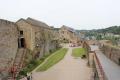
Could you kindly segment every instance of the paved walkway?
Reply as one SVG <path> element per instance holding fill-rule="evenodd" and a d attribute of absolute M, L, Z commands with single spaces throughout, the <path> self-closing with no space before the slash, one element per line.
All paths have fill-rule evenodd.
<path fill-rule="evenodd" d="M 90 76 L 91 69 L 86 66 L 86 62 L 88 61 L 85 60 L 80 58 L 76 59 L 71 56 L 72 52 L 72 48 L 69 48 L 69 49 L 65 57 L 65 58 L 55 65 L 46 71 L 42 72 L 33 72 L 32 76 L 33 78 L 33 80 L 89 80 Z"/>
<path fill-rule="evenodd" d="M 102 66 L 105 73 L 108 79 L 109 80 L 120 80 L 120 66 L 119 66 L 105 56 L 98 48 L 98 46 L 91 46 L 91 48 L 92 50 L 97 50 L 95 51 L 96 53 L 96 54 L 98 57 Z"/>

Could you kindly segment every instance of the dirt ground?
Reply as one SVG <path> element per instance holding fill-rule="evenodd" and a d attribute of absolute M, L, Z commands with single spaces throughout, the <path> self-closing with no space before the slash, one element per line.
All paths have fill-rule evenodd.
<path fill-rule="evenodd" d="M 90 80 L 90 77 L 91 69 L 86 65 L 87 61 L 83 59 L 79 58 L 77 58 L 77 59 L 71 56 L 72 52 L 72 50 L 73 48 L 67 46 L 65 46 L 69 48 L 69 49 L 64 59 L 60 61 L 60 62 L 56 64 L 52 67 L 47 70 L 48 71 L 40 72 L 35 72 L 35 70 L 32 74 L 32 80 Z"/>

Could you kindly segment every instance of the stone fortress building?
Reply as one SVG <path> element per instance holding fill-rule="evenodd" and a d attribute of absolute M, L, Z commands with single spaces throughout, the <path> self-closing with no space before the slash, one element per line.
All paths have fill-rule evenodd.
<path fill-rule="evenodd" d="M 40 58 L 47 54 L 48 54 L 59 47 L 58 41 L 54 39 L 56 38 L 55 37 L 53 33 L 54 32 L 52 28 L 51 28 L 46 24 L 44 23 L 31 18 L 26 18 L 28 19 L 21 19 L 16 22 L 16 23 L 9 21 L 0 19 L 0 78 L 5 77 L 6 77 L 11 68 L 14 66 L 15 69 L 19 69 L 23 67 L 25 65 L 23 65 L 26 57 L 26 53 L 28 57 L 28 55 L 32 55 L 33 58 Z"/>
<path fill-rule="evenodd" d="M 76 31 L 75 29 L 74 31 L 74 29 L 64 25 L 60 28 L 56 28 L 56 36 L 57 34 L 56 38 L 57 36 L 60 42 L 71 43 L 76 43 L 80 41 L 80 36 Z"/>
<path fill-rule="evenodd" d="M 49 26 L 45 23 L 31 18 L 23 19 L 22 18 L 16 22 L 7 21 L 7 20 L 0 19 L 0 78 L 3 77 L 3 78 L 7 76 L 8 72 L 10 72 L 13 67 L 19 72 L 20 69 L 24 66 L 25 66 L 24 62 L 29 62 L 32 57 L 33 58 L 41 58 L 46 55 L 50 53 L 59 47 L 59 43 L 61 40 L 65 40 L 69 42 L 74 42 L 78 40 L 79 40 L 75 33 L 75 30 L 71 28 L 64 25 L 60 28 L 56 30 L 54 29 L 56 28 L 52 27 Z M 30 59 L 29 57 L 31 56 L 31 57 Z"/>
<path fill-rule="evenodd" d="M 18 43 L 22 45 L 23 43 L 23 47 L 27 47 L 26 48 L 31 50 L 32 51 L 41 50 L 36 53 L 40 53 L 40 56 L 38 57 L 42 57 L 44 54 L 42 53 L 49 53 L 50 50 L 51 52 L 51 50 L 56 48 L 57 46 L 57 41 L 54 40 L 53 30 L 46 24 L 42 22 L 35 20 L 31 18 L 27 18 L 25 21 L 25 19 L 21 19 L 16 22 L 16 24 L 17 24 L 20 31 L 19 31 L 21 38 L 19 42 L 21 43 Z"/>
<path fill-rule="evenodd" d="M 69 41 L 67 42 L 72 42 L 77 41 L 76 31 L 73 29 L 64 25 L 60 28 L 59 32 L 60 36 L 60 39 L 65 40 Z"/>
<path fill-rule="evenodd" d="M 53 27 L 49 26 L 45 23 L 31 18 L 24 19 L 22 18 L 17 21 L 18 22 L 13 22 L 1 19 L 0 20 L 0 78 L 4 78 L 8 76 L 8 74 L 11 70 L 16 71 L 16 75 L 20 70 L 20 69 L 26 65 L 27 62 L 28 64 L 30 60 L 34 58 L 41 58 L 57 49 L 58 48 L 60 47 L 59 44 L 62 39 L 62 41 L 73 42 L 77 42 L 81 39 L 76 34 L 75 30 L 71 28 L 64 25 L 60 28 L 56 29 Z"/>

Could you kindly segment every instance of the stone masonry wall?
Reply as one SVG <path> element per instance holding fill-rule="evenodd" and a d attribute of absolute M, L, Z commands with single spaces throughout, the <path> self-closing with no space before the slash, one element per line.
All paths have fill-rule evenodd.
<path fill-rule="evenodd" d="M 100 47 L 104 54 L 110 59 L 116 63 L 120 65 L 120 48 L 110 45 L 106 44 L 102 45 Z"/>
<path fill-rule="evenodd" d="M 34 33 L 32 29 L 32 26 L 24 21 L 25 20 L 20 19 L 22 20 L 20 20 L 17 22 L 16 23 L 18 26 L 19 30 L 23 31 L 23 36 L 25 39 L 25 47 L 28 49 L 33 50 L 34 49 L 34 45 L 33 42 L 34 44 L 34 39 L 33 38 L 35 37 L 33 37 Z"/>
<path fill-rule="evenodd" d="M 39 49 L 40 51 L 40 57 L 42 57 L 42 56 L 47 54 L 51 52 L 49 51 L 56 48 L 55 46 L 58 44 L 53 44 L 53 38 L 54 40 L 53 34 L 51 29 L 48 29 L 41 27 L 34 26 L 33 28 L 35 33 L 35 45 L 34 43 L 36 49 L 37 48 L 41 48 Z"/>
<path fill-rule="evenodd" d="M 50 53 L 51 50 L 56 48 L 56 45 L 59 45 L 54 43 L 57 41 L 54 41 L 54 37 L 53 30 L 48 26 L 46 24 L 45 28 L 43 24 L 42 26 L 41 23 L 42 22 L 35 21 L 37 20 L 29 19 L 29 21 L 24 19 L 20 19 L 20 20 L 16 22 L 19 28 L 19 30 L 22 30 L 23 32 L 23 36 L 25 40 L 25 42 L 26 48 L 31 50 L 32 52 L 33 50 L 33 54 L 32 55 L 37 57 L 41 57 L 40 58 L 49 53 Z M 36 22 L 39 23 L 41 24 L 39 25 L 36 25 Z"/>
<path fill-rule="evenodd" d="M 16 25 L 12 22 L 5 20 L 0 19 L 0 70 L 3 70 L 5 68 L 6 71 L 8 67 L 11 66 L 13 62 L 17 52 L 18 46 L 18 41 L 17 43 L 18 38 L 18 34 L 17 25 Z"/>
<path fill-rule="evenodd" d="M 86 51 L 86 55 L 88 62 L 88 66 L 89 64 L 89 54 L 91 50 L 91 49 L 88 43 L 86 42 L 88 41 L 82 41 L 82 46 Z"/>
<path fill-rule="evenodd" d="M 18 32 L 17 27 L 14 23 L 4 20 L 0 20 L 0 58 L 4 58 L 9 59 L 13 58 L 14 60 L 15 55 L 17 52 L 18 44 L 17 39 L 18 41 Z"/>

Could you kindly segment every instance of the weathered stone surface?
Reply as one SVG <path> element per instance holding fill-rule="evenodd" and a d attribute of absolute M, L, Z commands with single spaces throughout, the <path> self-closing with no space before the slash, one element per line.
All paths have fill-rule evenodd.
<path fill-rule="evenodd" d="M 4 20 L 0 20 L 0 71 L 1 73 L 1 68 L 3 70 L 3 68 L 7 70 L 6 71 L 5 77 L 7 75 L 8 69 L 9 67 L 9 69 L 14 67 L 13 64 L 18 66 L 23 64 L 25 67 L 25 63 L 22 62 L 24 62 L 28 63 L 29 61 L 35 57 L 35 58 L 39 58 L 43 57 L 43 56 L 48 54 L 57 48 L 58 48 L 58 42 L 55 37 L 54 30 L 51 28 L 46 24 L 40 21 L 35 20 L 31 18 L 27 18 L 29 19 L 21 19 L 16 22 L 16 23 Z M 25 53 L 24 51 L 25 49 Z M 23 54 L 24 52 L 24 56 Z M 1 74 L 0 75 L 1 77 Z"/>
<path fill-rule="evenodd" d="M 18 34 L 17 25 L 16 25 L 12 22 L 4 20 L 0 20 L 0 58 L 10 59 L 14 59 L 15 55 L 17 52 L 18 44 L 17 39 L 18 41 Z"/>
<path fill-rule="evenodd" d="M 17 52 L 18 46 L 18 32 L 17 25 L 15 23 L 5 20 L 0 19 L 0 73 L 2 70 L 1 76 L 4 77 L 8 75 L 6 75 L 7 73 L 6 74 L 7 70 L 11 67 L 9 66 L 12 66 L 14 60 Z"/>
<path fill-rule="evenodd" d="M 112 60 L 116 63 L 120 65 L 120 48 L 119 47 L 111 46 L 113 45 L 104 44 L 100 46 L 103 52 L 108 58 Z"/>
<path fill-rule="evenodd" d="M 23 32 L 23 36 L 25 39 L 26 48 L 30 49 L 30 50 L 34 51 L 34 55 L 38 55 L 38 52 L 39 54 L 40 52 L 39 57 L 41 57 L 49 53 L 51 49 L 55 49 L 57 44 L 55 44 L 54 39 L 54 34 L 52 28 L 51 28 L 46 24 L 40 21 L 30 18 L 26 19 L 27 20 L 23 19 L 20 19 L 20 20 L 16 22 L 19 28 L 19 30 L 22 30 Z"/>
<path fill-rule="evenodd" d="M 34 48 L 34 43 L 33 45 L 34 41 L 34 40 L 32 36 L 34 36 L 33 30 L 31 25 L 24 20 L 25 19 L 21 19 L 15 23 L 19 26 L 18 27 L 19 31 L 23 31 L 23 36 L 25 39 L 25 47 L 31 50 L 35 49 Z"/>
<path fill-rule="evenodd" d="M 80 37 L 78 36 L 76 31 L 73 29 L 64 25 L 59 29 L 59 35 L 58 35 L 60 42 L 67 42 L 68 43 L 69 42 L 74 43 L 78 43 L 80 41 Z"/>

